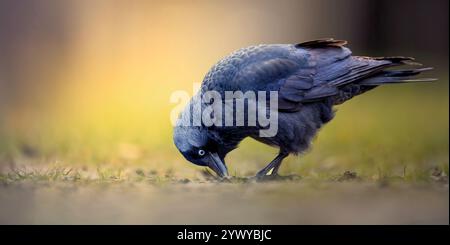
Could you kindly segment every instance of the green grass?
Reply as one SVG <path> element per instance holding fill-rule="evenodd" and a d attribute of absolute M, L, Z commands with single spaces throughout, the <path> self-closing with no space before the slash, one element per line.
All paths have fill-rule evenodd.
<path fill-rule="evenodd" d="M 32 114 L 24 116 L 20 124 L 10 120 L 0 120 L 0 169 L 2 181 L 10 182 L 28 180 L 44 181 L 65 180 L 74 181 L 95 179 L 106 182 L 129 181 L 143 181 L 151 177 L 161 182 L 171 179 L 179 180 L 188 179 L 194 181 L 204 178 L 200 168 L 186 162 L 172 144 L 172 131 L 168 116 L 171 105 L 163 106 L 159 114 L 147 114 L 141 111 L 118 109 L 91 115 L 49 113 L 43 116 Z M 286 159 L 281 168 L 281 174 L 294 174 L 306 179 L 329 180 L 341 175 L 346 171 L 355 171 L 360 178 L 369 181 L 379 181 L 389 179 L 400 179 L 407 182 L 430 182 L 430 173 L 436 169 L 448 176 L 449 121 L 448 94 L 447 78 L 432 84 L 414 84 L 385 86 L 357 97 L 337 108 L 336 117 L 320 131 L 310 150 L 299 157 L 292 156 Z M 229 154 L 226 161 L 233 176 L 251 176 L 268 162 L 276 155 L 277 149 L 266 146 L 247 138 L 238 149 Z M 20 171 L 16 169 L 35 169 L 30 171 Z M 67 173 L 60 169 L 72 170 Z M 3 118 L 15 115 L 10 113 Z"/>

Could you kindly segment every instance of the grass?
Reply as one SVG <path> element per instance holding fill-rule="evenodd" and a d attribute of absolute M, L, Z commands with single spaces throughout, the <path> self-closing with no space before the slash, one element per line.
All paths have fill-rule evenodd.
<path fill-rule="evenodd" d="M 82 183 L 86 184 L 97 183 L 146 183 L 155 185 L 168 184 L 208 183 L 229 183 L 236 184 L 279 181 L 282 182 L 301 182 L 305 183 L 330 182 L 345 182 L 349 181 L 366 182 L 371 182 L 383 185 L 390 183 L 397 182 L 425 184 L 448 184 L 448 174 L 438 167 L 433 168 L 426 172 L 422 172 L 420 179 L 411 179 L 411 176 L 406 173 L 406 168 L 403 175 L 381 175 L 381 177 L 375 180 L 364 176 L 359 176 L 356 172 L 347 170 L 340 174 L 324 176 L 319 176 L 313 175 L 309 176 L 289 175 L 273 178 L 257 180 L 252 177 L 247 177 L 233 176 L 228 179 L 219 179 L 210 172 L 206 170 L 202 171 L 200 177 L 188 178 L 178 178 L 169 172 L 164 174 L 160 174 L 155 170 L 145 170 L 139 167 L 133 171 L 129 169 L 125 170 L 121 168 L 97 168 L 96 171 L 76 170 L 72 168 L 62 167 L 46 167 L 34 169 L 12 169 L 4 173 L 0 173 L 0 184 L 9 185 L 21 182 L 42 183 L 71 183 L 75 184 Z"/>
<path fill-rule="evenodd" d="M 445 84 L 415 84 L 383 87 L 358 97 L 337 108 L 336 118 L 320 131 L 310 151 L 298 157 L 292 156 L 286 159 L 281 168 L 281 174 L 295 174 L 304 177 L 320 179 L 330 179 L 348 170 L 356 172 L 364 180 L 376 180 L 401 177 L 405 182 L 428 181 L 431 170 L 438 168 L 448 176 L 448 92 Z M 50 168 L 54 165 L 65 168 L 70 168 L 74 172 L 86 172 L 88 176 L 97 175 L 100 180 L 129 179 L 132 172 L 142 168 L 142 174 L 154 170 L 160 176 L 170 172 L 174 178 L 185 179 L 201 178 L 200 168 L 187 163 L 176 150 L 171 141 L 171 127 L 168 122 L 149 119 L 143 114 L 142 121 L 138 121 L 139 115 L 125 115 L 121 120 L 119 114 L 124 111 L 117 111 L 105 119 L 94 117 L 84 118 L 78 115 L 46 118 L 34 117 L 32 123 L 25 123 L 23 127 L 17 127 L 22 123 L 0 124 L 0 172 L 7 175 L 9 171 L 24 168 Z M 244 141 L 238 149 L 230 153 L 226 160 L 232 175 L 239 176 L 251 176 L 274 157 L 277 150 L 249 139 Z M 160 128 L 158 133 L 148 132 L 147 127 Z M 114 124 L 109 124 L 104 121 L 115 119 Z M 158 117 L 165 117 L 162 112 Z"/>

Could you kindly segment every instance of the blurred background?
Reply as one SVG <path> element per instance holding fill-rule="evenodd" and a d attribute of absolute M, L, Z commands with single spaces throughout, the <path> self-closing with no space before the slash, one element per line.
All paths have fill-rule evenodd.
<path fill-rule="evenodd" d="M 339 107 L 336 119 L 323 129 L 311 151 L 303 158 L 290 157 L 283 166 L 281 172 L 320 177 L 331 175 L 350 169 L 366 177 L 377 179 L 388 176 L 400 176 L 412 180 L 420 180 L 432 168 L 439 167 L 448 174 L 448 101 L 448 0 L 343 0 L 339 1 L 317 0 L 182 1 L 178 0 L 161 1 L 77 0 L 60 1 L 56 0 L 24 1 L 0 0 L 0 169 L 6 170 L 20 165 L 61 164 L 66 166 L 140 168 L 174 172 L 178 176 L 196 176 L 198 168 L 190 165 L 178 153 L 172 142 L 172 127 L 169 119 L 170 111 L 176 105 L 169 102 L 170 94 L 177 90 L 192 91 L 192 83 L 201 81 L 208 70 L 215 62 L 238 48 L 261 43 L 296 43 L 317 38 L 332 37 L 349 41 L 348 47 L 357 55 L 378 56 L 413 56 L 420 62 L 436 68 L 428 76 L 439 78 L 438 82 L 431 84 L 411 84 L 378 88 Z M 251 175 L 274 157 L 276 150 L 247 139 L 240 149 L 232 153 L 227 160 L 232 174 Z"/>

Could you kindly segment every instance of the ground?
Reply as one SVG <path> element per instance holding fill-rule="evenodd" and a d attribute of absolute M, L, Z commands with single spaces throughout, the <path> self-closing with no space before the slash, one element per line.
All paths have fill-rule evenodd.
<path fill-rule="evenodd" d="M 252 181 L 246 182 L 239 181 L 228 183 L 223 183 L 210 180 L 160 180 L 150 177 L 144 177 L 140 181 L 120 180 L 100 181 L 96 180 L 76 182 L 69 180 L 47 180 L 24 182 L 10 186 L 4 185 L 0 188 L 0 197 L 2 204 L 0 219 L 3 224 L 449 224 L 449 211 L 448 179 L 431 184 L 406 184 L 401 181 L 372 183 L 355 178 L 324 181 L 300 180 L 257 182 Z"/>

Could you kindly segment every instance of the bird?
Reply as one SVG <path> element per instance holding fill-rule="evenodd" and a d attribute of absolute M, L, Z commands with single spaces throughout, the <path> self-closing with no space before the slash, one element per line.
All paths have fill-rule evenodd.
<path fill-rule="evenodd" d="M 431 82 L 434 78 L 413 78 L 419 73 L 433 69 L 415 62 L 414 58 L 401 56 L 383 57 L 354 56 L 347 46 L 347 41 L 330 38 L 324 38 L 296 44 L 262 44 L 239 49 L 217 62 L 206 74 L 197 93 L 193 96 L 176 121 L 173 131 L 174 144 L 185 159 L 196 165 L 207 167 L 215 172 L 220 179 L 229 178 L 228 169 L 224 160 L 227 154 L 236 148 L 243 139 L 250 137 L 262 143 L 280 149 L 276 157 L 256 174 L 255 178 L 277 177 L 282 161 L 288 156 L 304 153 L 310 146 L 311 142 L 320 129 L 336 116 L 334 107 L 381 85 L 415 82 Z M 236 126 L 192 124 L 192 115 L 197 111 L 207 106 L 209 102 L 199 99 L 209 91 L 217 91 L 220 95 L 227 91 L 254 91 L 277 92 L 278 98 L 278 129 L 275 135 L 263 138 L 258 132 L 263 126 Z M 194 108 L 195 102 L 201 105 Z M 400 66 L 407 67 L 393 69 Z"/>

